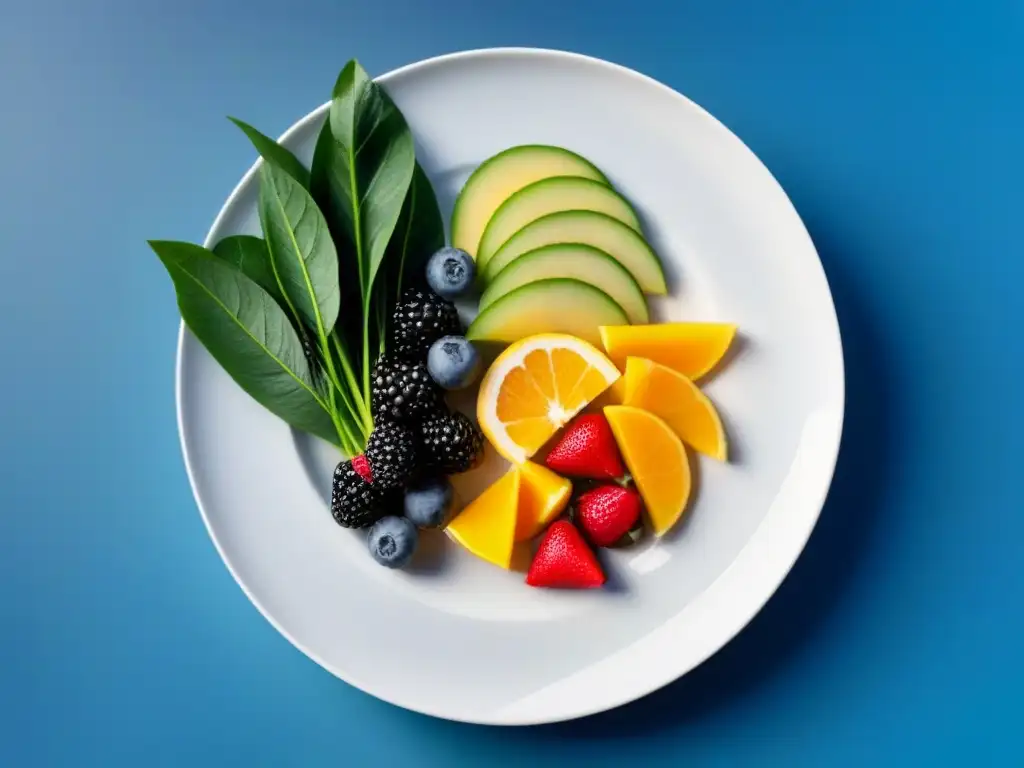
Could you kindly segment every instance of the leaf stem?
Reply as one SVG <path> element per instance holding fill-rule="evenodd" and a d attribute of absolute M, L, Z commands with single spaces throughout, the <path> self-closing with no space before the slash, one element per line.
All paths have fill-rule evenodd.
<path fill-rule="evenodd" d="M 370 379 L 369 350 L 369 300 L 367 299 L 364 305 L 363 316 L 363 332 L 362 345 L 364 352 L 362 361 L 363 375 L 362 389 L 364 402 L 369 403 L 371 395 Z"/>
<path fill-rule="evenodd" d="M 353 403 L 351 393 L 346 387 L 340 387 L 336 388 L 329 383 L 332 390 L 337 392 L 345 409 L 348 421 L 356 425 L 359 429 L 359 433 L 365 440 L 366 432 L 361 413 Z M 357 434 L 352 436 L 358 438 Z"/>
<path fill-rule="evenodd" d="M 368 402 L 358 382 L 346 349 L 336 330 L 331 333 L 331 339 L 334 344 L 348 387 L 348 391 L 358 413 L 358 417 L 361 422 L 365 436 L 368 437 L 373 427 L 373 421 Z"/>

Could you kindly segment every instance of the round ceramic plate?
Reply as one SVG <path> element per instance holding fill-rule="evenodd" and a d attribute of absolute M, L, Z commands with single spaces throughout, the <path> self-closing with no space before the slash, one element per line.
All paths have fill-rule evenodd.
<path fill-rule="evenodd" d="M 334 448 L 293 431 L 241 391 L 186 329 L 180 339 L 177 377 L 179 419 L 186 464 L 200 509 L 219 553 L 247 595 L 272 624 L 300 650 L 343 680 L 391 703 L 440 717 L 492 724 L 529 724 L 580 717 L 633 700 L 679 677 L 706 659 L 744 627 L 776 589 L 805 545 L 827 495 L 838 450 L 844 407 L 844 377 L 840 334 L 827 282 L 812 242 L 787 196 L 760 161 L 726 128 L 685 97 L 638 73 L 599 60 L 560 52 L 513 49 L 459 53 L 414 64 L 379 78 L 414 130 L 418 157 L 433 184 L 446 219 L 461 185 L 480 161 L 514 144 L 541 143 L 565 146 L 594 161 L 640 212 L 646 234 L 664 261 L 672 292 L 652 307 L 658 320 L 732 321 L 741 329 L 736 349 L 704 389 L 720 409 L 732 446 L 729 464 L 699 459 L 695 495 L 685 520 L 663 539 L 603 554 L 610 582 L 603 590 L 559 591 L 528 588 L 521 573 L 503 571 L 473 557 L 442 534 L 426 535 L 409 570 L 391 571 L 375 564 L 366 551 L 365 534 L 337 527 L 328 511 L 330 477 L 339 456 Z M 259 233 L 255 167 L 231 194 L 208 236 L 207 246 L 232 233 Z M 322 107 L 293 125 L 282 141 L 308 164 L 326 110 Z M 457 497 L 467 500 L 500 470 L 494 460 L 457 481 Z"/>

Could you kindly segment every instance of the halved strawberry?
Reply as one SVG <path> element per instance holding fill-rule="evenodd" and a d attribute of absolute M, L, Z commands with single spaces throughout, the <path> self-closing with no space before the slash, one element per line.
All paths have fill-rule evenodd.
<path fill-rule="evenodd" d="M 526 584 L 537 587 L 582 589 L 599 587 L 605 583 L 606 578 L 596 557 L 579 532 L 568 520 L 558 520 L 548 528 L 535 555 L 526 578 Z"/>
<path fill-rule="evenodd" d="M 598 479 L 618 479 L 626 474 L 613 433 L 603 414 L 595 413 L 581 416 L 572 423 L 549 452 L 545 460 L 547 466 L 560 474 L 574 477 Z"/>

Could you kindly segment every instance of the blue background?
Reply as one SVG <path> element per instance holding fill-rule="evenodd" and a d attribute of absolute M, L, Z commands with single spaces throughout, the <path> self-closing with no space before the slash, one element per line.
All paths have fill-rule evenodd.
<path fill-rule="evenodd" d="M 780 2 L 616 0 L 399 0 L 347 2 L 38 0 L 0 4 L 0 435 L 0 765 L 341 765 L 568 764 L 727 765 L 1022 764 L 1024 602 L 1020 451 L 1022 377 L 1021 242 L 1024 5 L 1010 1 L 864 0 Z M 333 678 L 290 646 L 250 605 L 217 557 L 195 509 L 178 448 L 172 383 L 178 319 L 169 282 L 144 240 L 159 237 L 199 240 L 255 153 L 223 115 L 236 114 L 275 136 L 325 98 L 343 61 L 356 55 L 373 74 L 444 51 L 511 44 L 566 48 L 620 62 L 669 83 L 712 111 L 758 153 L 787 189 L 817 243 L 836 297 L 848 362 L 848 426 L 833 492 L 809 547 L 775 599 L 740 637 L 692 675 L 639 703 L 577 723 L 523 730 L 499 730 L 437 721 L 380 703 Z"/>

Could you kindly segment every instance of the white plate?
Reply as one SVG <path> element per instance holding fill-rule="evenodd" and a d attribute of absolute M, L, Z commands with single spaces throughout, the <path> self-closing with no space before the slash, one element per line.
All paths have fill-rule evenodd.
<path fill-rule="evenodd" d="M 575 718 L 628 702 L 680 677 L 719 649 L 755 615 L 791 568 L 816 522 L 830 483 L 840 439 L 845 400 L 841 340 L 829 289 L 813 244 L 786 195 L 764 166 L 732 133 L 685 97 L 638 73 L 595 59 L 553 51 L 505 49 L 453 54 L 405 67 L 380 79 L 404 113 L 417 139 L 417 155 L 434 184 L 446 218 L 461 184 L 480 161 L 511 144 L 544 143 L 566 146 L 593 160 L 640 210 L 647 234 L 662 257 L 671 281 L 671 297 L 654 307 L 659 318 L 738 322 L 742 335 L 737 354 L 705 387 L 726 421 L 734 459 L 728 466 L 700 459 L 698 488 L 686 521 L 662 541 L 606 554 L 611 586 L 603 591 L 564 592 L 529 589 L 521 577 L 478 561 L 441 535 L 427 538 L 411 571 L 391 571 L 377 566 L 366 553 L 364 535 L 337 527 L 327 509 L 331 471 L 339 456 L 327 445 L 297 434 L 243 393 L 184 328 L 180 339 L 177 377 L 179 421 L 188 473 L 208 530 L 228 567 L 252 602 L 291 643 L 341 679 L 391 703 L 440 717 L 491 724 L 527 724 Z M 209 234 L 208 245 L 231 233 L 258 233 L 255 166 L 232 193 Z M 322 106 L 289 129 L 282 141 L 308 163 L 326 109 Z M 465 498 L 495 469 L 490 466 L 459 482 Z"/>

